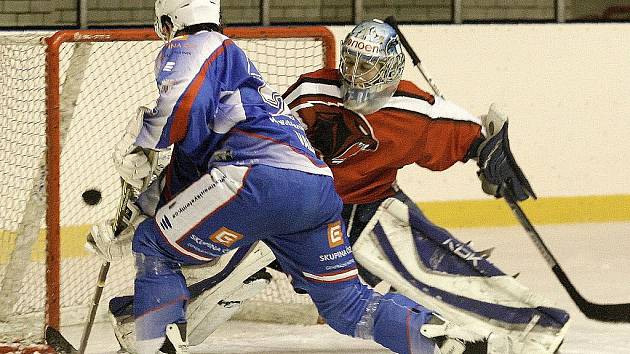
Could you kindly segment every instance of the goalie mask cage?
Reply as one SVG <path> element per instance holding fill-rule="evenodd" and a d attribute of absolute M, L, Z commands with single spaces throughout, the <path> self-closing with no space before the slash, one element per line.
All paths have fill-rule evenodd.
<path fill-rule="evenodd" d="M 91 224 L 114 218 L 121 193 L 119 179 L 111 161 L 113 147 L 140 105 L 153 106 L 158 94 L 154 74 L 154 60 L 163 44 L 151 29 L 117 30 L 80 30 L 62 31 L 51 34 L 0 34 L 0 344 L 0 353 L 42 342 L 45 325 L 54 326 L 84 323 L 92 299 L 101 260 L 83 249 Z M 303 73 L 335 65 L 335 43 L 332 33 L 324 27 L 230 28 L 225 31 L 248 55 L 271 86 L 281 93 Z M 98 318 L 102 318 L 110 297 L 132 294 L 134 273 L 132 257 L 112 264 L 104 290 Z M 280 304 L 284 308 L 309 303 L 307 295 L 295 295 L 286 279 L 273 282 L 255 302 L 259 304 Z M 101 203 L 91 206 L 84 203 L 81 194 L 90 188 L 102 191 Z"/>

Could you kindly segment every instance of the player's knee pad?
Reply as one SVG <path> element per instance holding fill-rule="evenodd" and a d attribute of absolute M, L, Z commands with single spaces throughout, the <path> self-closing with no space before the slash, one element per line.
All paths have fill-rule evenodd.
<path fill-rule="evenodd" d="M 409 208 L 399 200 L 391 198 L 384 202 L 353 246 L 354 256 L 360 264 L 376 275 L 390 283 L 401 293 L 443 316 L 453 323 L 470 327 L 471 323 L 480 336 L 487 337 L 491 334 L 508 337 L 514 352 L 552 353 L 560 344 L 568 327 L 569 317 L 566 312 L 552 307 L 550 303 L 533 293 L 510 276 L 506 275 L 485 259 L 486 257 L 455 239 L 446 231 L 434 225 L 418 212 Z"/>

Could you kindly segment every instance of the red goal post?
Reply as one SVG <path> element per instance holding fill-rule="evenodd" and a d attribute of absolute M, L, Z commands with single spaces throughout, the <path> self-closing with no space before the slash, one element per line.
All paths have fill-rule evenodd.
<path fill-rule="evenodd" d="M 31 314 L 43 312 L 46 325 L 57 328 L 62 324 L 62 308 L 72 308 L 78 323 L 87 315 L 87 306 L 92 296 L 100 262 L 81 249 L 90 224 L 113 217 L 120 192 L 110 160 L 112 146 L 139 105 L 151 105 L 157 96 L 152 63 L 162 43 L 152 29 L 120 29 L 116 30 L 77 30 L 59 31 L 46 38 L 40 34 L 0 36 L 0 103 L 8 106 L 0 108 L 0 141 L 9 136 L 11 143 L 0 144 L 0 159 L 9 161 L 12 155 L 20 154 L 20 160 L 14 164 L 6 161 L 2 167 L 7 171 L 0 174 L 0 185 L 11 185 L 18 180 L 17 192 L 0 188 L 0 206 L 9 212 L 0 215 L 0 341 L 8 344 L 16 340 L 24 341 L 25 334 L 20 332 L 13 339 L 11 334 L 12 318 L 28 318 L 21 327 L 43 320 L 41 314 L 30 319 Z M 303 73 L 323 67 L 336 67 L 335 38 L 327 28 L 319 26 L 279 27 L 226 28 L 225 33 L 245 50 L 269 84 L 281 93 Z M 95 206 L 82 205 L 79 195 L 90 187 L 103 191 L 103 201 Z M 119 274 L 128 278 L 133 263 L 126 263 L 117 271 L 112 267 L 106 290 Z M 36 344 L 43 335 L 43 326 L 37 333 L 27 340 Z M 124 290 L 114 288 L 102 298 L 106 301 Z M 45 274 L 45 296 L 42 300 L 39 293 L 43 280 Z M 37 245 L 42 243 L 46 245 L 42 257 Z M 22 157 L 22 151 L 28 151 L 30 155 Z M 4 214 L 12 216 L 4 221 Z"/>

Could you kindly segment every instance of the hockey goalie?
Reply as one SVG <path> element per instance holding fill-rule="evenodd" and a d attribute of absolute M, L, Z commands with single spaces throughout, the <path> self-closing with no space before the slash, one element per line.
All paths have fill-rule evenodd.
<path fill-rule="evenodd" d="M 283 96 L 294 114 L 307 126 L 307 136 L 316 150 L 333 171 L 336 188 L 344 203 L 343 215 L 360 274 L 367 283 L 374 286 L 382 279 L 393 285 L 394 289 L 459 325 L 474 329 L 485 344 L 480 351 L 491 353 L 552 353 L 557 350 L 568 328 L 569 315 L 535 294 L 488 262 L 489 250 L 478 252 L 429 221 L 414 202 L 397 186 L 396 172 L 405 165 L 414 164 L 435 171 L 445 170 L 457 162 L 477 161 L 483 191 L 500 199 L 506 188 L 520 202 L 536 195 L 515 160 L 509 145 L 507 116 L 494 105 L 481 117 L 474 116 L 452 102 L 425 92 L 409 81 L 401 80 L 405 61 L 400 40 L 394 28 L 379 20 L 370 20 L 357 25 L 342 42 L 339 69 L 327 68 L 303 75 Z"/>

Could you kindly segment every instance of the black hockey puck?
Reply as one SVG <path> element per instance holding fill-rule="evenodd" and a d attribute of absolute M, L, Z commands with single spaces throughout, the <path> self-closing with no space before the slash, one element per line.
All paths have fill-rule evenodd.
<path fill-rule="evenodd" d="M 82 193 L 82 197 L 84 202 L 88 205 L 92 206 L 97 204 L 101 201 L 102 197 L 102 195 L 100 191 L 96 189 L 89 189 Z"/>

